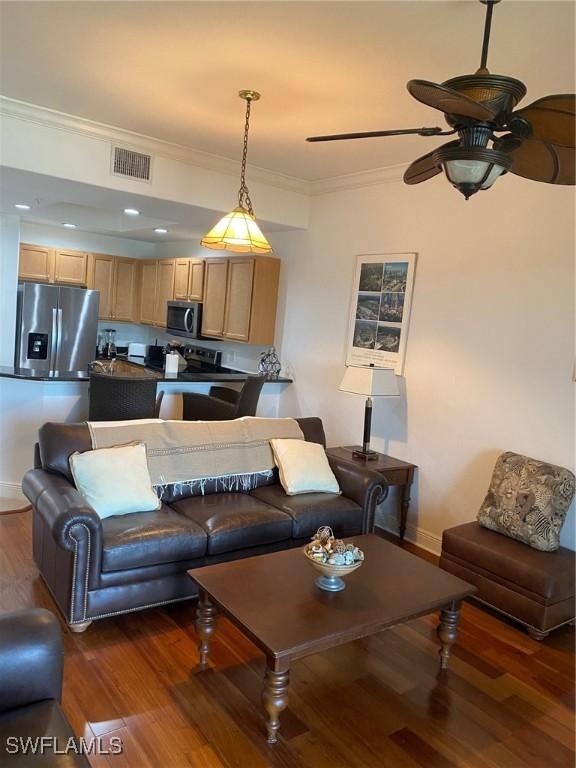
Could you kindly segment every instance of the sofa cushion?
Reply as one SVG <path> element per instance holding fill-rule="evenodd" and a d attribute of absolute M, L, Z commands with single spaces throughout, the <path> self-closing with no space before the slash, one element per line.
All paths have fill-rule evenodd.
<path fill-rule="evenodd" d="M 363 511 L 361 506 L 346 497 L 338 494 L 318 493 L 305 493 L 294 496 L 287 496 L 280 484 L 258 488 L 251 492 L 251 496 L 283 511 L 292 518 L 292 538 L 299 538 L 310 537 L 317 531 L 320 526 L 326 525 L 330 526 L 336 536 L 354 535 L 362 532 Z"/>
<path fill-rule="evenodd" d="M 204 556 L 206 552 L 207 536 L 203 529 L 191 520 L 179 514 L 163 504 L 158 511 L 139 512 L 126 515 L 109 517 L 102 520 L 103 540 L 102 570 L 106 572 L 192 559 Z"/>
<path fill-rule="evenodd" d="M 485 572 L 492 573 L 501 581 L 506 582 L 510 585 L 517 585 L 542 601 L 554 603 L 574 595 L 575 561 L 574 552 L 562 547 L 553 552 L 544 552 L 538 551 L 519 542 L 482 527 L 476 521 L 445 530 L 443 534 L 442 547 L 443 556 L 453 557 Z"/>
<path fill-rule="evenodd" d="M 495 465 L 489 489 L 477 518 L 482 526 L 519 540 L 540 551 L 553 551 L 559 547 L 560 531 L 575 492 L 575 476 L 570 470 L 511 452 L 507 452 L 500 455 Z"/>
<path fill-rule="evenodd" d="M 185 517 L 202 527 L 208 537 L 207 552 L 210 556 L 235 550 L 284 540 L 290 538 L 292 526 L 290 517 L 273 507 L 269 506 L 250 495 L 242 493 L 220 493 L 207 496 L 192 497 L 173 503 L 172 508 Z"/>

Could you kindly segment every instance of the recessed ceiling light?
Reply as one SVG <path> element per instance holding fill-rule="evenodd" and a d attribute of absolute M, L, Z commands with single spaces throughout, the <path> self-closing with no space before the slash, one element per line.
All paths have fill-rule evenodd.
<path fill-rule="evenodd" d="M 21 203 L 17 203 L 13 205 L 16 209 L 23 210 L 30 210 L 31 208 L 31 206 L 27 204 Z"/>
<path fill-rule="evenodd" d="M 66 228 L 72 229 L 77 227 L 77 225 L 73 223 L 64 222 L 63 221 L 62 226 Z"/>
<path fill-rule="evenodd" d="M 123 212 L 127 215 L 130 216 L 138 216 L 140 215 L 140 211 L 134 208 L 125 208 Z"/>
<path fill-rule="evenodd" d="M 167 229 L 163 228 L 155 228 L 154 231 L 155 233 L 160 234 L 165 234 L 169 231 Z"/>

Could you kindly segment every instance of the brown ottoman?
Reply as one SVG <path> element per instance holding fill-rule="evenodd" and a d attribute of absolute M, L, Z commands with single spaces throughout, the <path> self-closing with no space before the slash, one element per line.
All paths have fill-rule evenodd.
<path fill-rule="evenodd" d="M 530 636 L 537 640 L 542 640 L 553 630 L 574 620 L 575 572 L 575 552 L 562 547 L 552 552 L 538 551 L 525 544 L 484 528 L 475 521 L 444 530 L 440 566 L 451 573 L 475 585 L 479 591 L 475 598 L 526 625 Z"/>

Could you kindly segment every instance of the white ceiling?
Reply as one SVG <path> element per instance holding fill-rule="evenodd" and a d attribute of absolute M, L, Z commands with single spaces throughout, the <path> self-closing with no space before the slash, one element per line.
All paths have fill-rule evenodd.
<path fill-rule="evenodd" d="M 60 227 L 65 222 L 77 224 L 77 230 L 151 242 L 180 241 L 198 239 L 222 216 L 222 212 L 185 204 L 134 194 L 10 168 L 3 168 L 0 177 L 0 212 L 18 214 L 26 221 Z M 285 230 L 290 228 L 259 219 L 259 223 L 265 233 Z M 31 205 L 31 211 L 19 212 L 14 207 L 14 203 L 25 202 Z M 142 213 L 138 217 L 123 214 L 124 208 L 134 208 Z M 155 227 L 167 228 L 168 234 L 157 234 L 153 231 Z"/>
<path fill-rule="evenodd" d="M 305 144 L 304 138 L 311 134 L 443 124 L 441 114 L 414 101 L 404 88 L 407 80 L 418 77 L 439 82 L 478 68 L 485 7 L 476 0 L 418 1 L 387 2 L 0 2 L 0 90 L 4 95 L 238 160 L 240 156 L 244 106 L 236 94 L 240 88 L 260 89 L 264 98 L 254 106 L 249 161 L 264 168 L 311 181 L 369 169 L 405 163 L 437 145 L 437 138 L 397 137 L 322 145 Z M 493 72 L 518 77 L 528 85 L 527 103 L 546 94 L 574 91 L 574 2 L 506 0 L 495 7 L 489 66 Z"/>

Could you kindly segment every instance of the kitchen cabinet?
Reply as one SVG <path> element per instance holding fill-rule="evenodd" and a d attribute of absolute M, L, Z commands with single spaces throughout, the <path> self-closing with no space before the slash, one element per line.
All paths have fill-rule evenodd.
<path fill-rule="evenodd" d="M 80 251 L 64 249 L 56 249 L 40 245 L 21 243 L 20 248 L 18 276 L 20 280 L 26 281 L 45 282 L 76 286 L 86 286 L 88 274 L 88 254 Z"/>
<path fill-rule="evenodd" d="M 112 319 L 114 288 L 115 266 L 115 257 L 101 254 L 90 254 L 90 261 L 88 283 L 88 288 L 100 291 L 99 312 L 99 319 Z"/>
<path fill-rule="evenodd" d="M 167 302 L 172 300 L 174 296 L 175 260 L 158 260 L 156 301 L 155 308 L 155 325 L 166 328 Z"/>
<path fill-rule="evenodd" d="M 138 293 L 138 264 L 137 260 L 121 258 L 115 258 L 115 265 L 114 286 L 113 301 L 113 312 L 112 317 L 118 321 L 127 322 L 138 322 L 138 309 L 137 305 Z"/>
<path fill-rule="evenodd" d="M 188 301 L 203 301 L 204 267 L 204 261 L 199 259 L 188 259 L 184 258 L 175 260 L 174 297 L 175 300 Z"/>
<path fill-rule="evenodd" d="M 227 282 L 227 286 L 223 333 L 224 337 L 232 340 L 248 342 L 250 335 L 250 328 L 254 271 L 254 258 L 235 258 L 229 260 Z"/>
<path fill-rule="evenodd" d="M 52 282 L 54 273 L 54 253 L 53 249 L 37 245 L 31 245 L 22 243 L 20 246 L 18 276 L 20 280 L 44 282 Z"/>
<path fill-rule="evenodd" d="M 66 250 L 56 249 L 54 263 L 55 263 L 54 282 L 61 284 L 79 286 L 86 286 L 87 282 L 87 263 L 88 257 L 87 253 L 73 250 Z"/>
<path fill-rule="evenodd" d="M 154 260 L 152 261 L 142 261 L 141 266 L 140 312 L 139 317 L 141 323 L 154 325 L 156 318 L 156 298 L 157 284 L 158 262 Z"/>
<path fill-rule="evenodd" d="M 167 302 L 174 298 L 175 280 L 175 260 L 146 260 L 141 263 L 140 316 L 140 322 L 164 328 L 166 327 Z"/>
<path fill-rule="evenodd" d="M 205 261 L 204 289 L 204 299 L 202 319 L 202 335 L 211 337 L 222 338 L 224 327 L 224 321 L 227 287 L 228 259 L 222 258 L 212 258 Z"/>
<path fill-rule="evenodd" d="M 205 280 L 202 334 L 210 337 L 261 345 L 273 344 L 274 340 L 280 260 L 272 257 L 247 256 L 224 259 L 207 259 L 205 263 Z"/>
<path fill-rule="evenodd" d="M 99 314 L 99 320 L 112 319 L 123 322 L 139 322 L 137 303 L 138 295 L 138 262 L 134 260 L 102 254 L 90 254 L 88 272 L 88 287 L 100 291 Z"/>

